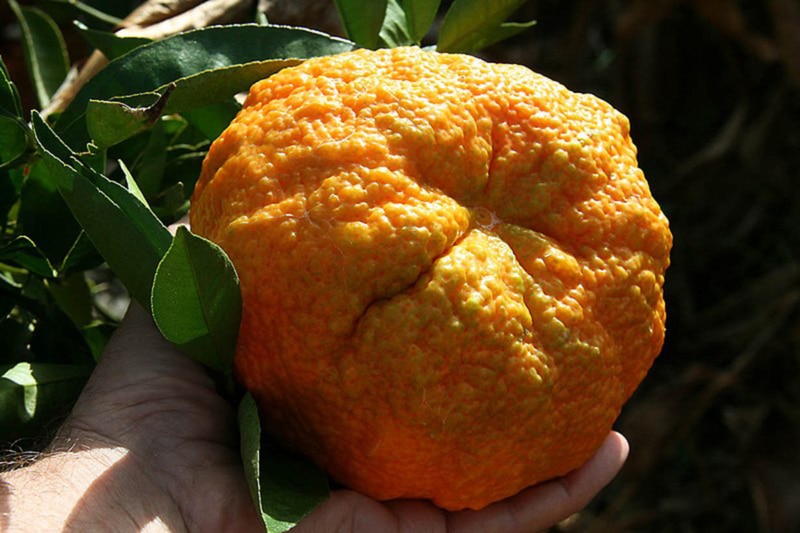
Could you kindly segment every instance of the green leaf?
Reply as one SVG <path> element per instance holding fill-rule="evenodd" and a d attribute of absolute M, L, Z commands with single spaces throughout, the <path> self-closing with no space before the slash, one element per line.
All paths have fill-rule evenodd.
<path fill-rule="evenodd" d="M 256 12 L 254 19 L 254 22 L 260 25 L 269 25 L 269 21 L 267 16 L 266 13 L 259 9 Z"/>
<path fill-rule="evenodd" d="M 250 393 L 246 393 L 239 404 L 237 417 L 240 437 L 240 450 L 243 463 L 245 478 L 253 501 L 258 511 L 265 529 L 269 532 L 268 518 L 264 513 L 261 494 L 261 459 L 260 455 L 261 445 L 261 428 L 258 410 L 254 399 Z"/>
<path fill-rule="evenodd" d="M 409 34 L 408 27 L 408 22 L 406 18 L 406 14 L 397 0 L 388 0 L 385 17 L 379 35 L 379 41 L 382 46 L 391 48 L 416 44 Z"/>
<path fill-rule="evenodd" d="M 151 303 L 154 321 L 165 338 L 208 367 L 227 374 L 232 372 L 232 364 L 241 313 L 241 297 L 236 272 L 226 254 L 214 243 L 191 233 L 185 226 L 180 226 L 171 246 L 159 265 L 153 283 Z"/>
<path fill-rule="evenodd" d="M 8 115 L 22 119 L 22 107 L 19 94 L 15 84 L 11 81 L 9 73 L 5 64 L 0 55 L 0 110 L 5 111 Z"/>
<path fill-rule="evenodd" d="M 257 406 L 251 394 L 246 393 L 239 406 L 238 415 L 241 453 L 244 464 L 245 477 L 265 528 L 270 533 L 282 533 L 291 529 L 318 505 L 328 499 L 330 492 L 327 478 L 321 470 L 308 460 L 292 454 L 271 442 L 262 432 Z"/>
<path fill-rule="evenodd" d="M 211 141 L 215 140 L 227 127 L 241 108 L 241 106 L 234 99 L 229 99 L 218 103 L 214 103 L 200 108 L 185 111 L 181 114 L 191 125 L 204 134 L 207 139 Z"/>
<path fill-rule="evenodd" d="M 151 127 L 160 117 L 172 91 L 168 88 L 163 95 L 156 93 L 146 93 L 153 101 L 147 106 L 131 106 L 121 101 L 90 100 L 86 113 L 86 123 L 89 134 L 96 146 L 102 149 L 115 145 Z"/>
<path fill-rule="evenodd" d="M 62 197 L 44 161 L 39 160 L 29 167 L 28 175 L 22 188 L 18 220 L 23 233 L 31 238 L 37 246 L 60 271 L 65 259 L 79 237 L 81 229 Z"/>
<path fill-rule="evenodd" d="M 30 137 L 28 128 L 26 124 L 18 118 L 6 115 L 4 111 L 0 109 L 0 170 L 16 166 L 26 158 L 30 147 Z"/>
<path fill-rule="evenodd" d="M 164 190 L 158 198 L 158 204 L 153 207 L 154 212 L 162 219 L 178 220 L 188 212 L 189 206 L 189 200 L 186 195 L 183 183 L 177 183 Z"/>
<path fill-rule="evenodd" d="M 141 189 L 144 197 L 149 199 L 155 197 L 161 190 L 161 185 L 164 178 L 167 155 L 167 144 L 166 135 L 162 124 L 158 123 L 150 130 L 147 142 L 136 159 L 131 172 L 135 174 L 136 182 Z"/>
<path fill-rule="evenodd" d="M 408 30 L 411 38 L 416 44 L 420 44 L 421 41 L 430 29 L 435 19 L 441 0 L 403 0 L 402 6 L 406 15 Z"/>
<path fill-rule="evenodd" d="M 88 41 L 90 45 L 99 50 L 110 60 L 121 56 L 140 46 L 152 42 L 152 39 L 143 37 L 119 36 L 114 33 L 92 29 L 78 21 L 74 21 L 75 25 L 84 38 Z"/>
<path fill-rule="evenodd" d="M 70 275 L 54 280 L 49 280 L 46 285 L 56 304 L 61 310 L 72 322 L 79 329 L 85 328 L 91 325 L 94 319 L 92 313 L 93 305 L 91 292 L 83 272 L 75 272 Z"/>
<path fill-rule="evenodd" d="M 0 246 L 0 263 L 9 263 L 14 264 L 26 269 L 35 274 L 47 278 L 55 277 L 57 273 L 45 255 L 28 236 L 21 235 L 4 245 Z"/>
<path fill-rule="evenodd" d="M 25 179 L 22 169 L 0 169 L 0 233 L 4 229 L 9 222 L 16 222 L 19 217 L 18 200 L 20 196 Z"/>
<path fill-rule="evenodd" d="M 23 437 L 35 435 L 42 426 L 51 422 L 58 416 L 64 415 L 77 398 L 92 371 L 92 366 L 22 362 L 15 365 L 0 368 L 0 442 L 7 442 Z"/>
<path fill-rule="evenodd" d="M 19 94 L 16 87 L 10 78 L 5 65 L 0 57 L 0 170 L 16 166 L 21 160 L 25 158 L 31 146 L 31 138 L 28 127 L 22 117 L 22 109 Z M 0 184 L 0 192 L 11 193 L 4 184 Z M 5 199 L 0 199 L 0 205 L 6 205 Z M 0 180 L 4 179 L 0 175 Z"/>
<path fill-rule="evenodd" d="M 536 20 L 523 23 L 509 22 L 500 24 L 494 31 L 489 33 L 481 40 L 476 42 L 472 49 L 475 50 L 479 50 L 484 49 L 492 45 L 515 36 L 530 28 L 536 24 Z"/>
<path fill-rule="evenodd" d="M 335 4 L 347 37 L 360 46 L 372 49 L 377 48 L 379 35 L 387 9 L 387 0 L 377 0 L 365 2 L 361 0 L 335 0 Z"/>
<path fill-rule="evenodd" d="M 123 131 L 114 142 L 119 142 L 143 129 L 157 119 L 162 112 L 166 114 L 183 113 L 216 105 L 212 109 L 219 112 L 221 103 L 233 95 L 248 89 L 255 82 L 271 75 L 281 69 L 299 64 L 303 60 L 293 59 L 263 61 L 221 68 L 212 69 L 179 79 L 152 92 L 116 97 L 119 102 L 140 102 L 143 98 L 155 103 L 145 108 L 128 109 L 128 113 L 137 117 L 130 121 L 132 126 L 138 122 L 141 127 L 130 132 Z M 235 113 L 225 113 L 224 118 L 226 128 Z M 88 107 L 93 103 L 102 101 L 91 99 Z M 237 104 L 236 113 L 241 108 Z M 126 111 L 120 106 L 120 112 Z M 87 115 L 87 127 L 90 122 Z"/>
<path fill-rule="evenodd" d="M 40 106 L 44 107 L 49 103 L 50 99 L 66 77 L 70 65 L 63 37 L 58 27 L 49 15 L 36 8 L 19 6 L 16 0 L 8 0 L 9 5 L 19 21 L 27 66 L 35 89 Z"/>
<path fill-rule="evenodd" d="M 262 441 L 261 469 L 262 473 L 261 484 L 264 513 L 269 517 L 267 521 L 271 531 L 286 531 L 292 528 L 313 510 L 317 506 L 329 498 L 330 493 L 328 480 L 324 472 L 306 458 L 295 455 L 269 441 L 265 445 Z"/>
<path fill-rule="evenodd" d="M 149 205 L 145 197 L 138 184 L 123 161 L 119 159 L 118 163 L 125 177 L 125 183 L 128 190 L 144 205 Z"/>
<path fill-rule="evenodd" d="M 90 171 L 91 175 L 106 172 L 107 154 L 106 150 L 99 150 L 96 145 L 92 144 L 88 145 L 88 150 L 79 154 L 74 154 L 70 153 L 68 148 L 62 141 L 61 145 L 64 149 L 64 154 L 77 159 L 77 164 L 82 167 L 86 167 Z"/>
<path fill-rule="evenodd" d="M 59 274 L 69 273 L 79 271 L 85 271 L 100 266 L 104 261 L 84 230 L 80 230 L 77 237 L 67 252 L 58 268 Z"/>
<path fill-rule="evenodd" d="M 490 41 L 506 19 L 526 1 L 524 0 L 455 0 L 445 15 L 438 37 L 437 50 L 443 52 L 467 52 L 475 50 L 484 42 Z"/>
<path fill-rule="evenodd" d="M 174 188 L 180 186 L 180 192 L 185 201 L 192 193 L 202 169 L 202 165 L 205 155 L 205 151 L 192 151 L 186 152 L 182 150 L 176 149 L 169 152 L 165 174 L 165 179 L 161 186 L 166 186 L 154 203 L 163 207 L 167 208 L 167 203 L 177 201 L 177 190 Z M 167 199 L 169 194 L 175 194 L 176 196 Z"/>
<path fill-rule="evenodd" d="M 80 150 L 89 138 L 83 118 L 90 100 L 111 100 L 123 96 L 151 92 L 162 92 L 174 82 L 175 89 L 164 109 L 164 113 L 179 113 L 226 100 L 237 93 L 248 89 L 250 85 L 284 67 L 297 64 L 307 58 L 352 50 L 352 43 L 310 30 L 286 27 L 248 24 L 210 27 L 180 34 L 142 46 L 112 61 L 86 84 L 59 118 L 55 126 L 56 130 L 69 145 Z"/>
<path fill-rule="evenodd" d="M 133 297 L 146 307 L 150 307 L 150 290 L 157 266 L 169 247 L 171 240 L 169 232 L 146 205 L 142 204 L 134 194 L 84 165 L 43 120 L 38 113 L 33 112 L 32 120 L 35 137 L 52 176 L 69 208 L 97 249 L 115 273 L 126 286 Z"/>

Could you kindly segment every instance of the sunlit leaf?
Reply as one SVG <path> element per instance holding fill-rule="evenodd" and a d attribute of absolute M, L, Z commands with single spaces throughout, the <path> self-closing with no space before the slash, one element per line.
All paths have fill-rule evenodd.
<path fill-rule="evenodd" d="M 125 177 L 126 188 L 144 205 L 149 205 L 144 195 L 135 179 L 130 172 L 123 160 L 119 160 L 118 162 Z"/>
<path fill-rule="evenodd" d="M 347 37 L 360 46 L 373 49 L 378 47 L 378 38 L 384 19 L 387 7 L 387 0 L 377 0 L 365 2 L 361 0 L 334 0 Z"/>
<path fill-rule="evenodd" d="M 407 22 L 407 26 L 411 37 L 415 43 L 419 44 L 430 29 L 435 19 L 441 0 L 403 0 L 402 6 L 406 14 Z"/>
<path fill-rule="evenodd" d="M 226 254 L 215 244 L 191 233 L 182 225 L 178 230 L 169 249 L 159 264 L 153 283 L 151 303 L 153 319 L 165 338 L 208 367 L 224 373 L 231 373 L 233 357 L 241 313 L 241 297 L 236 273 Z"/>
<path fill-rule="evenodd" d="M 160 117 L 168 100 L 171 90 L 167 89 L 164 94 L 148 93 L 151 98 L 152 102 L 143 106 L 133 106 L 121 101 L 90 100 L 86 112 L 86 123 L 89 134 L 95 144 L 102 149 L 119 143 L 151 127 Z M 141 100 L 141 94 L 136 98 Z"/>
<path fill-rule="evenodd" d="M 437 50 L 444 52 L 468 52 L 478 49 L 481 44 L 490 40 L 510 15 L 523 4 L 526 0 L 455 0 L 446 13 L 438 35 Z"/>
<path fill-rule="evenodd" d="M 151 285 L 158 264 L 170 245 L 171 236 L 165 226 L 157 219 L 148 206 L 142 204 L 135 195 L 120 185 L 84 166 L 38 114 L 33 112 L 33 124 L 35 136 L 54 181 L 73 214 L 105 260 L 130 291 L 131 295 L 143 305 L 149 307 Z"/>
<path fill-rule="evenodd" d="M 415 42 L 409 34 L 408 25 L 405 12 L 397 0 L 388 0 L 385 17 L 379 35 L 379 41 L 382 46 L 391 48 L 415 44 Z"/>
<path fill-rule="evenodd" d="M 152 92 L 162 92 L 174 82 L 175 88 L 164 109 L 164 113 L 177 113 L 192 110 L 229 99 L 234 94 L 248 89 L 250 85 L 284 67 L 297 64 L 306 58 L 352 50 L 353 44 L 318 32 L 295 28 L 249 24 L 245 25 L 217 26 L 183 33 L 144 45 L 111 62 L 84 86 L 58 120 L 54 128 L 69 145 L 80 151 L 89 140 L 84 118 L 89 100 L 112 100 L 123 96 Z"/>
<path fill-rule="evenodd" d="M 252 396 L 248 393 L 243 398 L 239 406 L 238 415 L 241 453 L 244 464 L 245 477 L 265 528 L 270 533 L 282 533 L 288 531 L 293 527 L 317 506 L 329 497 L 329 487 L 327 478 L 322 471 L 307 459 L 293 455 L 273 443 L 262 431 L 258 409 Z"/>
<path fill-rule="evenodd" d="M 528 21 L 530 22 L 520 23 L 511 22 L 503 23 L 498 26 L 492 31 L 487 33 L 482 40 L 476 41 L 470 48 L 474 50 L 480 50 L 515 36 L 534 26 L 537 21 Z"/>

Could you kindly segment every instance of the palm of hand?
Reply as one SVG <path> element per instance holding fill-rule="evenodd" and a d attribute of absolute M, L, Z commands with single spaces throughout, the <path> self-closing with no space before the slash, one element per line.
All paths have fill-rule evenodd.
<path fill-rule="evenodd" d="M 236 451 L 235 415 L 230 405 L 215 391 L 213 382 L 201 366 L 183 355 L 162 338 L 145 312 L 137 306 L 132 306 L 123 324 L 110 343 L 63 431 L 72 444 L 94 447 L 119 447 L 128 451 L 125 468 L 134 468 L 145 473 L 158 497 L 172 501 L 185 527 L 191 531 L 223 531 L 252 530 L 258 523 L 243 476 L 241 462 Z"/>
<path fill-rule="evenodd" d="M 59 434 L 69 446 L 124 449 L 125 458 L 105 475 L 105 483 L 131 485 L 125 478 L 143 480 L 147 487 L 132 486 L 134 495 L 148 494 L 161 512 L 172 516 L 150 516 L 159 523 L 193 531 L 257 531 L 260 525 L 244 479 L 236 442 L 235 417 L 231 406 L 216 392 L 212 381 L 200 365 L 185 357 L 162 338 L 145 312 L 134 305 L 119 331 L 115 335 L 72 414 Z M 613 432 L 595 457 L 582 468 L 561 479 L 534 487 L 482 511 L 445 512 L 423 501 L 398 501 L 381 503 L 349 490 L 339 490 L 298 526 L 296 531 L 432 531 L 489 531 L 526 532 L 544 529 L 582 508 L 619 470 L 628 451 L 624 438 Z"/>

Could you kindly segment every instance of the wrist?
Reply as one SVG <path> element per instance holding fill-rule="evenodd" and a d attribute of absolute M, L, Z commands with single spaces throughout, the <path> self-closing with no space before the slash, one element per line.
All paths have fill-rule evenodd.
<path fill-rule="evenodd" d="M 125 449 L 118 447 L 90 447 L 75 444 L 71 449 L 46 453 L 39 460 L 25 467 L 0 474 L 0 530 L 10 532 L 38 530 L 55 531 L 80 531 L 180 530 L 184 527 L 177 508 L 161 494 L 138 467 Z"/>

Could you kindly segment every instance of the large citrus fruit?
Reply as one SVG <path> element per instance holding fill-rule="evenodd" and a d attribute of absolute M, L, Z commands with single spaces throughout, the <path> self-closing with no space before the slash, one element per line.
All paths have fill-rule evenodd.
<path fill-rule="evenodd" d="M 222 245 L 240 274 L 244 308 L 235 364 L 238 376 L 259 402 L 269 428 L 324 467 L 335 479 L 376 498 L 428 498 L 446 509 L 477 508 L 580 466 L 599 447 L 623 405 L 644 376 L 663 344 L 665 315 L 662 287 L 672 236 L 638 166 L 627 119 L 597 97 L 572 93 L 561 85 L 519 66 L 489 64 L 476 58 L 404 48 L 350 53 L 310 60 L 255 84 L 238 116 L 210 149 L 192 200 L 192 230 Z"/>

